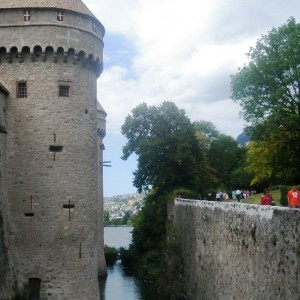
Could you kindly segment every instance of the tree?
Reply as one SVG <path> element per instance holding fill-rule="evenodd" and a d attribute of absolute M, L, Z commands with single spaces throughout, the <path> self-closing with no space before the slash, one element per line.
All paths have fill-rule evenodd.
<path fill-rule="evenodd" d="M 198 135 L 200 135 L 199 138 L 201 135 L 201 139 L 203 139 L 205 144 L 207 145 L 206 148 L 209 148 L 209 146 L 212 141 L 220 136 L 220 132 L 218 131 L 213 123 L 208 121 L 205 121 L 201 120 L 203 121 L 198 121 L 194 123 L 195 129 Z"/>
<path fill-rule="evenodd" d="M 134 185 L 139 191 L 151 189 L 156 189 L 165 193 L 169 192 L 178 187 L 182 187 L 199 190 L 204 189 L 203 177 L 206 177 L 201 172 L 203 157 L 201 149 L 198 143 L 193 125 L 185 114 L 184 110 L 178 109 L 174 103 L 170 102 L 163 102 L 159 107 L 149 106 L 144 102 L 132 110 L 132 114 L 127 116 L 122 127 L 122 133 L 128 140 L 127 144 L 123 147 L 123 159 L 125 160 L 134 152 L 137 156 L 138 164 L 137 169 L 134 173 Z"/>
<path fill-rule="evenodd" d="M 173 102 L 164 102 L 159 106 L 149 106 L 143 103 L 132 110 L 132 114 L 128 115 L 122 127 L 122 134 L 126 136 L 128 142 L 123 148 L 123 159 L 127 159 L 133 153 L 137 154 L 138 164 L 137 169 L 134 173 L 134 184 L 138 191 L 149 190 L 144 200 L 144 204 L 138 215 L 134 217 L 132 242 L 127 250 L 123 250 L 121 254 L 122 263 L 124 267 L 145 280 L 161 281 L 161 275 L 165 270 L 163 262 L 166 258 L 166 240 L 167 202 L 174 199 L 174 190 L 188 189 L 199 194 L 204 191 L 206 175 L 203 166 L 203 151 L 197 139 L 194 126 L 185 114 L 184 110 L 178 109 Z"/>
<path fill-rule="evenodd" d="M 266 35 L 264 35 L 258 40 L 255 48 L 251 48 L 248 54 L 250 60 L 249 64 L 240 69 L 238 73 L 232 77 L 231 84 L 232 96 L 233 100 L 241 104 L 244 119 L 251 125 L 251 139 L 257 141 L 264 142 L 263 149 L 272 147 L 276 147 L 276 155 L 268 158 L 270 161 L 269 166 L 273 169 L 268 172 L 270 179 L 279 169 L 284 170 L 290 169 L 297 170 L 291 177 L 300 179 L 300 158 L 297 154 L 300 150 L 300 48 L 299 44 L 300 36 L 300 24 L 296 23 L 295 18 L 290 18 L 287 23 L 278 28 L 274 28 Z M 289 176 L 286 180 L 292 180 Z"/>
<path fill-rule="evenodd" d="M 242 186 L 244 187 L 249 186 L 250 181 L 249 176 L 242 166 L 245 160 L 245 148 L 239 147 L 237 142 L 231 137 L 219 132 L 213 123 L 206 121 L 196 121 L 194 124 L 198 141 L 204 154 L 204 165 L 206 177 L 206 186 L 211 191 L 215 191 L 218 189 L 230 190 L 235 187 Z"/>
<path fill-rule="evenodd" d="M 216 171 L 218 180 L 218 186 L 221 188 L 233 189 L 234 185 L 233 180 L 232 173 L 238 165 L 239 155 L 240 152 L 238 146 L 237 142 L 231 137 L 227 135 L 220 134 L 218 138 L 214 139 L 211 143 L 208 152 L 208 156 L 210 164 L 214 169 Z"/>
<path fill-rule="evenodd" d="M 103 221 L 105 226 L 108 225 L 110 225 L 110 218 L 109 211 L 105 210 L 104 211 L 104 220 Z"/>

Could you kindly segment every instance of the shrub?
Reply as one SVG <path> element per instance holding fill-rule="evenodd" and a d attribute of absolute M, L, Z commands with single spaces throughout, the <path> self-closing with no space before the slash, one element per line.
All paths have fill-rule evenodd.
<path fill-rule="evenodd" d="M 288 187 L 290 186 L 282 185 L 280 188 L 281 196 L 280 200 L 280 204 L 283 206 L 288 206 L 288 201 L 286 196 L 290 188 Z"/>
<path fill-rule="evenodd" d="M 104 248 L 104 252 L 107 266 L 113 266 L 115 264 L 118 259 L 118 252 L 116 248 L 105 245 Z"/>
<path fill-rule="evenodd" d="M 171 195 L 170 200 L 171 198 L 172 202 L 175 197 L 179 197 L 185 199 L 195 199 L 195 200 L 200 198 L 198 194 L 194 191 L 188 189 L 180 188 L 175 190 L 171 193 Z"/>

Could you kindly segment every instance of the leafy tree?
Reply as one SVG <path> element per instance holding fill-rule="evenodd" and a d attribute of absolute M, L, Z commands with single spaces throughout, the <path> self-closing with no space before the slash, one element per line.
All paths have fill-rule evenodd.
<path fill-rule="evenodd" d="M 109 211 L 105 210 L 104 211 L 104 221 L 103 219 L 104 223 L 105 226 L 110 225 L 110 218 Z"/>
<path fill-rule="evenodd" d="M 137 155 L 138 164 L 137 169 L 134 173 L 134 179 L 133 183 L 139 192 L 153 188 L 164 192 L 168 192 L 177 187 L 183 187 L 200 190 L 204 189 L 203 176 L 201 172 L 203 157 L 201 149 L 197 141 L 193 125 L 185 114 L 184 110 L 178 109 L 174 103 L 170 102 L 163 102 L 159 107 L 149 106 L 144 102 L 132 110 L 132 114 L 126 117 L 125 122 L 122 126 L 122 133 L 128 140 L 127 144 L 123 147 L 123 159 L 125 160 L 134 153 Z"/>
<path fill-rule="evenodd" d="M 196 129 L 197 134 L 201 134 L 202 138 L 205 142 L 207 144 L 208 144 L 209 146 L 212 141 L 220 136 L 220 133 L 212 122 L 201 120 L 203 121 L 198 121 L 194 123 L 195 131 Z"/>
<path fill-rule="evenodd" d="M 231 174 L 232 182 L 232 188 L 236 189 L 239 188 L 248 187 L 251 185 L 251 181 L 253 177 L 247 168 L 247 163 L 246 159 L 247 151 L 248 147 L 238 147 L 238 152 L 237 167 L 233 170 Z M 253 185 L 256 186 L 256 185 L 257 184 Z"/>
<path fill-rule="evenodd" d="M 220 132 L 216 128 L 214 124 L 208 121 L 204 121 L 200 121 L 194 122 L 194 126 L 196 131 L 196 134 L 199 145 L 202 150 L 203 154 L 203 172 L 206 176 L 205 177 L 205 184 L 207 191 L 215 190 L 219 183 L 217 171 L 211 164 L 208 154 L 210 150 L 211 144 L 216 139 L 220 137 Z"/>
<path fill-rule="evenodd" d="M 299 43 L 300 37 L 300 24 L 296 23 L 295 18 L 290 18 L 287 23 L 278 28 L 274 28 L 266 35 L 264 35 L 258 40 L 255 48 L 251 48 L 248 54 L 250 60 L 249 64 L 240 69 L 238 73 L 232 77 L 231 86 L 233 100 L 241 104 L 244 118 L 251 126 L 252 131 L 251 134 L 252 140 L 263 142 L 263 146 L 260 144 L 255 146 L 270 152 L 275 155 L 268 156 L 269 162 L 264 162 L 264 166 L 268 165 L 271 168 L 266 173 L 268 178 L 272 178 L 277 172 L 276 177 L 284 174 L 283 170 L 294 170 L 288 173 L 291 175 L 287 180 L 296 179 L 300 179 L 300 156 L 296 154 L 300 152 L 300 47 Z M 250 155 L 248 161 L 255 157 Z M 255 179 L 260 179 L 257 175 Z M 279 168 L 283 171 L 278 172 Z M 271 147 L 277 150 L 270 149 Z"/>
<path fill-rule="evenodd" d="M 231 137 L 227 135 L 221 134 L 220 136 L 211 142 L 208 154 L 209 161 L 211 165 L 217 173 L 218 182 L 219 187 L 228 188 L 232 189 L 234 185 L 233 180 L 232 173 L 237 166 L 239 157 L 239 150 L 237 142 Z"/>
<path fill-rule="evenodd" d="M 158 281 L 164 271 L 164 260 L 166 256 L 166 239 L 167 205 L 168 199 L 174 199 L 172 191 L 176 189 L 189 190 L 199 195 L 205 190 L 205 179 L 203 150 L 197 138 L 194 126 L 185 114 L 184 110 L 178 109 L 173 102 L 164 102 L 159 106 L 149 106 L 143 103 L 133 109 L 131 114 L 127 116 L 122 127 L 122 134 L 126 136 L 128 142 L 123 148 L 123 159 L 127 159 L 134 152 L 137 156 L 138 164 L 137 169 L 134 173 L 134 184 L 138 191 L 148 191 L 142 208 L 138 215 L 133 218 L 133 227 L 132 242 L 127 250 L 123 249 L 120 256 L 125 269 L 144 279 Z"/>

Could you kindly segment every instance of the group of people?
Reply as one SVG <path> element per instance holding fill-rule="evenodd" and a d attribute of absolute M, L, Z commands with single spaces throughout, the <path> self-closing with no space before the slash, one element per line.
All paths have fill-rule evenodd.
<path fill-rule="evenodd" d="M 226 192 L 222 192 L 220 191 L 216 193 L 216 201 L 226 201 L 226 203 L 229 199 L 229 196 Z"/>
<path fill-rule="evenodd" d="M 291 208 L 300 208 L 300 192 L 295 185 L 293 185 L 291 190 L 288 191 L 287 196 L 288 202 L 288 206 Z M 235 201 L 239 202 L 248 197 L 251 195 L 255 194 L 255 191 L 249 190 L 239 190 L 239 189 L 235 191 L 232 191 L 232 199 Z M 268 189 L 266 189 L 268 188 L 264 189 L 263 194 L 261 197 L 260 204 L 263 205 L 269 205 L 273 206 L 276 205 L 274 200 Z M 227 202 L 230 198 L 230 196 L 225 192 L 218 191 L 215 195 L 215 200 L 218 201 L 223 201 Z M 208 200 L 214 200 L 214 193 L 208 193 Z"/>
<path fill-rule="evenodd" d="M 288 191 L 287 196 L 288 202 L 288 206 L 291 208 L 300 208 L 300 192 L 295 185 L 293 185 L 291 190 Z M 263 205 L 275 205 L 275 202 L 268 189 L 264 189 L 263 195 L 262 195 L 260 204 Z"/>
<path fill-rule="evenodd" d="M 243 199 L 245 199 L 254 194 L 255 194 L 255 191 L 247 189 L 241 189 L 243 190 L 237 189 L 236 191 L 232 191 L 232 199 L 238 202 L 239 202 Z"/>

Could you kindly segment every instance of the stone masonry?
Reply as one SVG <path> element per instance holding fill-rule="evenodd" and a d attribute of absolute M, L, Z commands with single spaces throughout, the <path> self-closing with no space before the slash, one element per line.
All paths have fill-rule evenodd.
<path fill-rule="evenodd" d="M 204 201 L 176 199 L 174 208 L 169 211 L 169 216 L 173 221 L 177 230 L 178 240 L 181 246 L 184 266 L 184 279 L 188 300 L 272 300 L 277 299 L 288 300 L 300 300 L 300 210 L 281 207 L 250 205 L 238 203 L 225 203 Z"/>
<path fill-rule="evenodd" d="M 103 228 L 102 215 L 103 205 L 102 156 L 106 114 L 97 101 L 97 79 L 102 71 L 104 27 L 80 0 L 9 0 L 0 0 L 0 215 L 0 299 L 11 299 L 17 291 L 21 291 L 26 284 L 29 289 L 29 299 L 73 299 L 99 299 L 98 274 L 105 274 L 106 270 L 103 247 Z"/>

